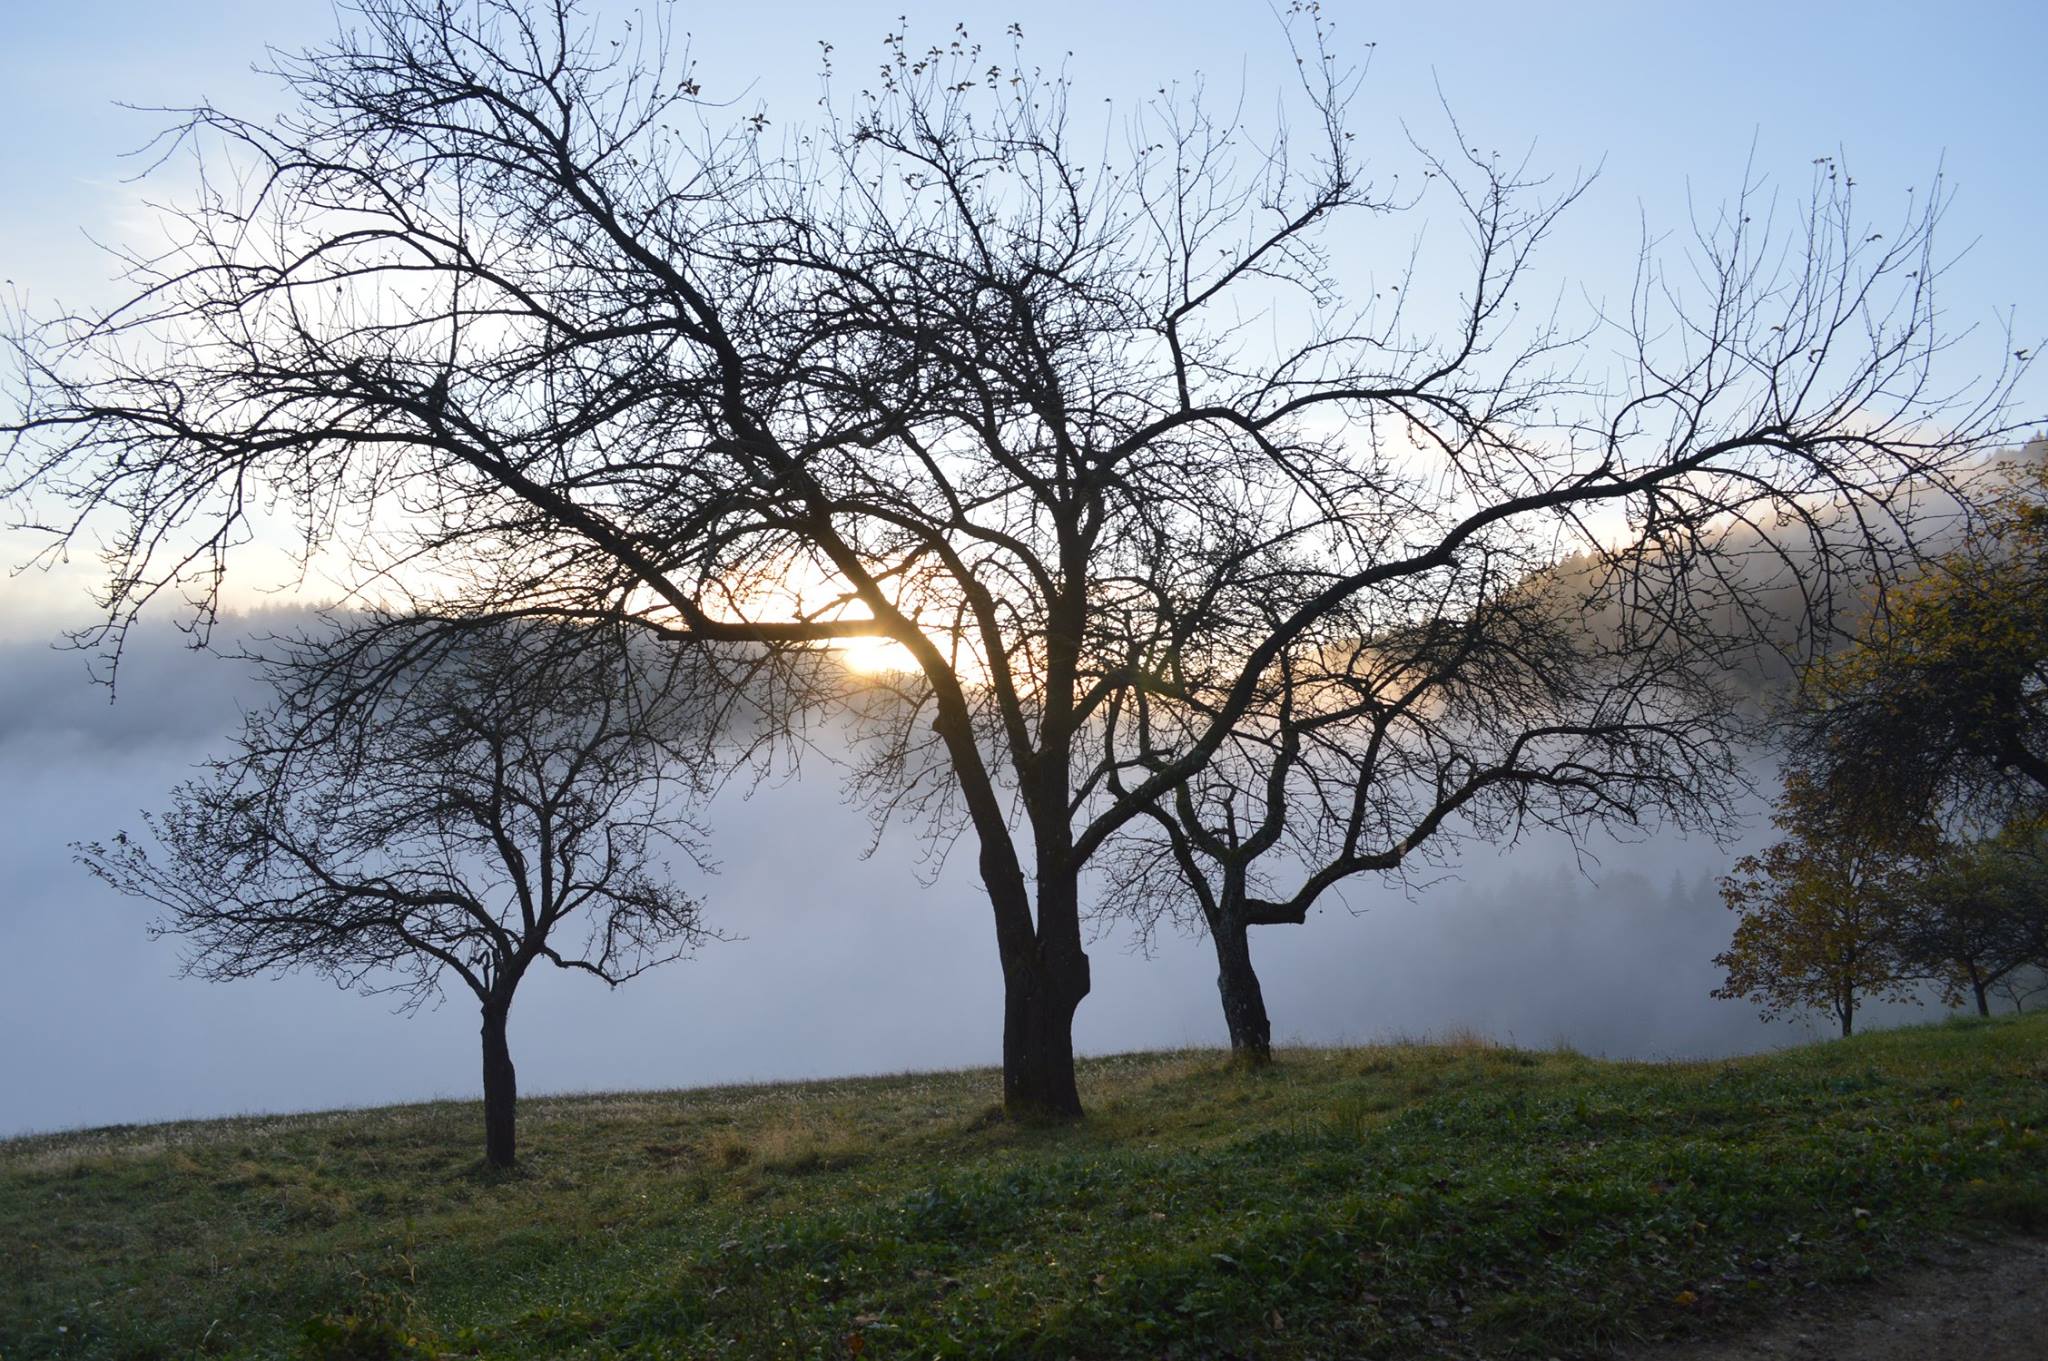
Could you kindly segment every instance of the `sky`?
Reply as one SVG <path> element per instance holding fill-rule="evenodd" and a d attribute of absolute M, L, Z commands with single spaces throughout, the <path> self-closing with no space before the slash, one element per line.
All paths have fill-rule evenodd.
<path fill-rule="evenodd" d="M 1820 156 L 1841 155 L 1879 220 L 1941 173 L 1954 196 L 1940 239 L 1956 258 L 1943 292 L 1959 372 L 1995 364 L 2008 318 L 2025 346 L 2048 334 L 2048 278 L 2037 252 L 2048 210 L 2037 55 L 2048 48 L 2048 7 L 2032 3 L 1327 4 L 1339 50 L 1371 58 L 1355 121 L 1374 165 L 1411 164 L 1410 140 L 1448 148 L 1447 105 L 1469 144 L 1596 180 L 1544 257 L 1549 281 L 1595 300 L 1625 296 L 1641 234 L 1674 232 L 1739 189 L 1746 166 L 1796 198 Z M 95 568 L 88 556 L 0 581 L 0 1033 L 20 1038 L 0 1049 L 0 1131 L 473 1093 L 476 1021 L 459 1001 L 411 1019 L 308 978 L 221 986 L 176 980 L 176 946 L 146 938 L 146 910 L 99 889 L 64 847 L 133 822 L 232 725 L 243 684 L 206 658 L 180 652 L 166 611 L 115 702 L 90 685 L 81 658 L 49 647 L 61 627 L 88 622 Z M 709 889 L 733 941 L 612 994 L 577 978 L 537 979 L 514 1018 L 514 1045 L 527 1091 L 664 1085 L 994 1061 L 1000 1016 L 992 936 L 965 858 L 922 889 L 903 838 L 860 860 L 864 824 L 823 769 L 715 812 L 725 872 Z M 1603 849 L 1592 879 L 1555 843 L 1475 853 L 1460 876 L 1411 895 L 1361 888 L 1354 907 L 1257 938 L 1278 1035 L 1325 1042 L 1468 1026 L 1521 1041 L 1640 1055 L 1728 1053 L 1809 1033 L 1761 1027 L 1747 1008 L 1706 998 L 1730 922 L 1711 885 L 1739 849 L 1666 841 Z M 207 101 L 250 114 L 278 108 L 275 82 L 250 70 L 268 45 L 295 50 L 330 34 L 336 14 L 324 1 L 11 0 L 0 26 L 0 266 L 6 294 L 36 311 L 113 297 L 100 246 L 135 233 L 151 186 L 127 182 L 164 115 L 132 109 Z M 943 41 L 957 19 L 988 40 L 1021 20 L 1032 60 L 1068 66 L 1079 108 L 1112 121 L 1156 88 L 1197 75 L 1257 102 L 1289 73 L 1274 11 L 1261 3 L 865 4 L 679 7 L 707 95 L 762 107 L 785 128 L 811 112 L 820 40 L 850 84 L 907 8 L 913 41 Z M 1079 1014 L 1079 1043 L 1091 1051 L 1221 1040 L 1206 944 L 1165 940 L 1148 959 L 1114 937 L 1095 946 L 1096 991 Z M 11 568 L 35 547 L 21 532 L 0 531 L 0 554 Z M 804 857 L 776 853 L 794 825 L 815 836 Z M 254 556 L 239 587 L 252 592 L 270 568 Z"/>

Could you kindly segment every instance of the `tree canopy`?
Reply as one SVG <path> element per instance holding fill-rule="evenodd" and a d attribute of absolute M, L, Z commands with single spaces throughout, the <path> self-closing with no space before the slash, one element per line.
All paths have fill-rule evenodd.
<path fill-rule="evenodd" d="M 1927 974 L 1903 953 L 1894 923 L 1906 885 L 1936 844 L 1930 827 L 1911 838 L 1874 835 L 1842 815 L 1822 788 L 1794 770 L 1788 777 L 1772 822 L 1786 835 L 1759 854 L 1744 857 L 1721 883 L 1725 903 L 1740 916 L 1729 949 L 1714 958 L 1727 977 L 1713 996 L 1754 1002 L 1765 1019 L 1808 1009 L 1832 1014 L 1844 1036 L 1851 1035 L 1858 1006 L 1870 996 L 1910 999 Z"/>
<path fill-rule="evenodd" d="M 1993 837 L 1944 845 L 1919 872 L 1899 883 L 1891 928 L 1901 959 L 1941 982 L 1952 1005 L 1969 997 L 1980 1014 L 1990 1014 L 1990 993 L 2030 969 L 2048 968 L 2048 857 L 2038 823 L 2008 825 Z"/>
<path fill-rule="evenodd" d="M 1986 523 L 1962 547 L 1937 559 L 1919 578 L 1891 596 L 1853 644 L 1818 661 L 1809 672 L 1795 740 L 1796 758 L 1843 809 L 1875 828 L 1907 826 L 1927 817 L 1957 817 L 1991 830 L 2048 802 L 2048 503 L 2048 463 L 2022 463 L 1990 506 Z"/>
<path fill-rule="evenodd" d="M 689 814 L 701 793 L 706 709 L 694 686 L 694 657 L 654 652 L 617 628 L 531 620 L 476 628 L 422 655 L 393 655 L 391 631 L 300 639 L 271 662 L 277 702 L 249 716 L 236 750 L 175 791 L 167 812 L 145 819 L 149 835 L 81 846 L 80 859 L 113 888 L 154 901 L 166 911 L 151 929 L 187 940 L 186 973 L 219 981 L 310 969 L 356 991 L 397 993 L 408 1010 L 438 997 L 449 979 L 471 992 L 482 1010 L 487 1151 L 493 1165 L 513 1162 L 515 1078 L 505 1032 L 515 989 L 537 963 L 588 974 L 614 986 L 686 953 L 706 937 L 695 898 L 675 882 L 668 853 L 696 862 L 700 846 Z"/>

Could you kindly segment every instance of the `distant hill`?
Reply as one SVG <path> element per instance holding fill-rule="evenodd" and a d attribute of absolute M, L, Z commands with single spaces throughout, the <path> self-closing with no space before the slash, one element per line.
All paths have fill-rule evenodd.
<path fill-rule="evenodd" d="M 1875 599 L 1876 577 L 1871 573 L 1847 573 L 1827 580 L 1818 569 L 1818 554 L 1805 526 L 1792 525 L 1780 536 L 1747 525 L 1731 528 L 1717 546 L 1717 561 L 1728 566 L 1727 585 L 1762 608 L 1754 618 L 1770 622 L 1749 647 L 1729 648 L 1725 658 L 1734 677 L 1755 701 L 1768 706 L 1789 696 L 1801 660 L 1832 650 L 1861 630 Z M 1587 554 L 1566 559 L 1531 587 L 1559 601 L 1559 610 L 1584 616 L 1602 642 L 1611 644 L 1619 635 L 1622 614 L 1612 603 L 1596 610 L 1587 606 L 1600 565 Z M 1946 492 L 1920 485 L 1901 493 L 1913 506 L 1922 560 L 1949 552 L 1961 544 L 1967 520 L 1962 506 Z M 1989 493 L 2010 482 L 2020 468 L 2048 463 L 2048 436 L 1995 455 L 1964 479 L 1966 486 Z M 1911 555 L 1901 552 L 1890 566 L 1895 572 L 1911 575 Z M 1833 513 L 1845 536 L 1857 531 L 1847 523 L 1848 510 L 1839 508 Z M 1740 632 L 1732 615 L 1723 614 L 1729 632 Z"/>

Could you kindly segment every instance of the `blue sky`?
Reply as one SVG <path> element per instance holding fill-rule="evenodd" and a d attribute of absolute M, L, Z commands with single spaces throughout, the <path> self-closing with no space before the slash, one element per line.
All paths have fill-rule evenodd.
<path fill-rule="evenodd" d="M 1997 366 L 2006 317 L 2016 317 L 2016 347 L 2048 337 L 2048 277 L 2037 247 L 2048 219 L 2048 178 L 2040 173 L 2044 113 L 2037 64 L 2048 43 L 2048 6 L 2033 0 L 1978 0 L 1940 5 L 1741 0 L 1712 5 L 1610 0 L 1543 6 L 1524 3 L 1354 4 L 1329 3 L 1340 52 L 1371 58 L 1354 123 L 1375 171 L 1415 165 L 1408 137 L 1442 150 L 1453 145 L 1439 91 L 1472 144 L 1532 162 L 1562 180 L 1598 168 L 1596 183 L 1554 236 L 1523 296 L 1616 302 L 1626 297 L 1642 231 L 1684 234 L 1690 209 L 1709 211 L 1739 189 L 1746 162 L 1797 201 L 1819 156 L 1843 154 L 1876 231 L 1895 227 L 1910 188 L 1925 194 L 1939 165 L 1954 196 L 1940 244 L 1961 257 L 1944 280 L 1945 329 L 1977 332 L 1948 356 L 1957 378 Z M 338 20 L 331 0 L 8 0 L 0 43 L 0 275 L 37 310 L 110 298 L 108 261 L 92 242 L 133 235 L 138 196 L 176 186 L 124 184 L 141 165 L 121 154 L 144 144 L 166 116 L 119 107 L 211 102 L 241 113 L 273 111 L 283 98 L 274 80 L 251 72 L 269 46 L 296 50 L 330 37 Z M 1212 90 L 1245 89 L 1254 118 L 1292 73 L 1274 6 L 1220 0 L 1053 0 L 1030 5 L 799 2 L 770 5 L 678 6 L 708 96 L 763 106 L 785 130 L 814 112 L 819 41 L 834 43 L 837 68 L 850 94 L 907 7 L 913 40 L 944 41 L 957 19 L 998 48 L 1010 20 L 1022 22 L 1031 61 L 1069 65 L 1081 118 L 1117 118 L 1163 84 L 1202 73 Z M 96 568 L 82 561 L 57 574 L 0 578 L 0 627 L 83 621 Z M 1408 234 L 1431 223 L 1412 221 L 1343 262 L 1347 273 L 1398 270 Z M 2021 393 L 2026 412 L 2048 412 L 2048 368 Z M 30 545 L 0 528 L 0 552 L 15 566 Z M 591 0 L 600 15 L 632 12 L 625 0 Z"/>
<path fill-rule="evenodd" d="M 1511 152 L 1535 145 L 1538 163 L 1562 172 L 1602 165 L 1601 181 L 1562 240 L 1553 263 L 1578 277 L 1606 280 L 1635 239 L 1639 205 L 1653 226 L 1681 226 L 1687 192 L 1714 202 L 1735 188 L 1753 139 L 1759 167 L 1798 188 L 1813 157 L 1844 150 L 1874 209 L 1910 185 L 1924 187 L 1940 161 L 1959 192 L 1947 231 L 1950 246 L 1978 242 L 1949 292 L 1960 321 L 2017 303 L 2037 332 L 2048 331 L 2048 286 L 2031 252 L 2048 217 L 2048 179 L 2039 174 L 2044 113 L 2037 64 L 2048 43 L 2048 6 L 2026 0 L 1917 4 L 1736 0 L 1718 5 L 1576 0 L 1572 3 L 1329 4 L 1343 48 L 1376 43 L 1359 125 L 1365 139 L 1401 143 L 1403 119 L 1428 143 L 1447 142 L 1435 92 L 1439 84 L 1474 141 Z M 174 104 L 206 97 L 238 110 L 275 105 L 275 86 L 249 71 L 267 43 L 291 49 L 322 40 L 336 23 L 329 0 L 11 0 L 0 33 L 0 239 L 0 272 L 42 297 L 86 297 L 105 272 L 80 233 L 111 234 L 124 199 L 120 153 L 144 141 L 160 120 L 115 104 Z M 944 36 L 957 18 L 990 40 L 1013 18 L 1023 23 L 1032 57 L 1053 64 L 1068 51 L 1083 103 L 1130 98 L 1194 72 L 1259 93 L 1285 77 L 1287 56 L 1268 5 L 1214 0 L 1010 4 L 802 3 L 679 7 L 710 94 L 760 97 L 783 124 L 802 115 L 815 95 L 816 40 L 832 40 L 841 72 L 854 76 L 907 7 L 914 35 Z"/>
<path fill-rule="evenodd" d="M 1879 220 L 1911 185 L 1924 190 L 1938 164 L 1957 193 L 1944 238 L 1951 249 L 1972 246 L 1947 291 L 1955 323 L 1978 321 L 2017 305 L 2027 338 L 2048 334 L 2048 277 L 2034 253 L 2048 214 L 2048 178 L 2038 172 L 2048 115 L 2038 84 L 2038 59 L 2048 47 L 2048 7 L 2033 0 L 1963 0 L 1938 6 L 1829 0 L 1732 0 L 1714 5 L 1583 0 L 1560 6 L 1513 3 L 1366 4 L 1330 3 L 1340 50 L 1372 56 L 1357 123 L 1364 144 L 1383 148 L 1382 165 L 1406 159 L 1404 125 L 1430 146 L 1448 146 L 1439 87 L 1473 142 L 1514 155 L 1534 146 L 1536 164 L 1563 175 L 1600 166 L 1600 181 L 1559 238 L 1549 265 L 1604 296 L 1623 287 L 1641 219 L 1657 230 L 1683 227 L 1688 198 L 1712 204 L 1734 192 L 1754 142 L 1756 166 L 1785 188 L 1802 189 L 1813 157 L 1842 151 Z M 121 159 L 164 121 L 117 105 L 174 105 L 207 98 L 239 112 L 277 107 L 276 83 L 250 72 L 268 44 L 294 50 L 327 38 L 337 21 L 331 0 L 9 0 L 0 38 L 0 274 L 40 299 L 86 300 L 104 286 L 105 266 L 85 236 L 118 237 L 136 163 Z M 1201 71 L 1215 88 L 1244 84 L 1255 107 L 1288 73 L 1274 6 L 1225 0 L 1042 0 L 1032 5 L 795 0 L 777 5 L 678 5 L 709 95 L 763 101 L 782 126 L 805 117 L 816 95 L 817 41 L 832 41 L 839 70 L 852 84 L 906 8 L 914 37 L 945 38 L 956 20 L 998 45 L 1007 22 L 1022 21 L 1031 59 L 1056 65 L 1068 51 L 1082 109 L 1113 95 L 1123 108 L 1168 81 Z M 624 0 L 592 0 L 597 12 L 630 12 Z"/>

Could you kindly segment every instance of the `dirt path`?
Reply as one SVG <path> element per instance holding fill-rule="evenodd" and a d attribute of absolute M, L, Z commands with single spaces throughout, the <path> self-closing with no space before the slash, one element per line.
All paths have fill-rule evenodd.
<path fill-rule="evenodd" d="M 1837 1294 L 1789 1309 L 1774 1322 L 1734 1338 L 1666 1346 L 1630 1353 L 1629 1361 L 1861 1361 L 2048 1361 L 2048 1241 L 2022 1240 L 1998 1244 L 1946 1243 L 1930 1254 L 1931 1264 L 1850 1293 Z"/>

